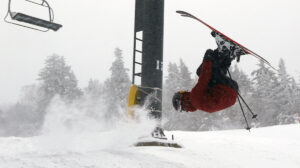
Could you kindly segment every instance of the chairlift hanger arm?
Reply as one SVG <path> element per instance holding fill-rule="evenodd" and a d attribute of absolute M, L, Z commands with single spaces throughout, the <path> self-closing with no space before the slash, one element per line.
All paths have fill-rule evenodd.
<path fill-rule="evenodd" d="M 11 17 L 11 0 L 9 0 L 8 5 L 8 10 L 7 14 L 10 14 Z M 7 18 L 7 15 L 6 16 Z"/>
<path fill-rule="evenodd" d="M 40 1 L 42 1 L 41 4 L 31 0 L 25 0 L 25 1 L 35 4 L 46 7 L 49 7 L 49 3 L 47 1 L 43 0 Z M 43 4 L 46 3 L 46 5 Z"/>
<path fill-rule="evenodd" d="M 54 20 L 54 14 L 53 10 L 49 4 L 46 0 L 42 0 L 41 4 L 33 1 L 31 0 L 25 0 L 25 1 L 38 5 L 48 8 L 49 12 L 49 20 L 52 21 Z"/>
<path fill-rule="evenodd" d="M 53 10 L 50 5 L 46 0 L 40 0 L 43 2 L 39 3 L 35 2 L 36 1 L 28 0 L 24 0 L 26 1 L 30 3 L 31 3 L 41 6 L 48 8 L 49 12 L 49 21 L 53 21 L 54 19 L 54 14 Z"/>

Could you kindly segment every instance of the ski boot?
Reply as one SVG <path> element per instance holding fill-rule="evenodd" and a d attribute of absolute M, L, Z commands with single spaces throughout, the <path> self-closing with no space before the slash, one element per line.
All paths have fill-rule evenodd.
<path fill-rule="evenodd" d="M 217 44 L 218 48 L 217 48 L 221 56 L 230 57 L 226 59 L 228 63 L 234 60 L 236 58 L 238 63 L 240 60 L 240 56 L 246 54 L 243 50 L 242 48 L 230 41 L 225 39 L 223 36 L 215 31 L 212 31 L 211 34 L 215 39 Z"/>

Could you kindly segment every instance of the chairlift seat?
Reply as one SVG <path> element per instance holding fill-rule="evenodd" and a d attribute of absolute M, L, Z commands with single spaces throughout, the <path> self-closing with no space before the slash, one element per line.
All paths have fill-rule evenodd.
<path fill-rule="evenodd" d="M 14 20 L 15 20 L 26 23 L 42 27 L 48 29 L 52 29 L 50 30 L 56 31 L 62 27 L 62 25 L 48 21 L 31 16 L 21 13 L 15 13 L 12 18 Z"/>
<path fill-rule="evenodd" d="M 11 1 L 13 0 L 9 0 L 8 5 L 8 10 L 7 14 L 4 19 L 6 21 L 5 22 L 16 25 L 32 29 L 44 32 L 46 32 L 51 29 L 51 30 L 55 31 L 59 30 L 62 26 L 61 24 L 54 23 L 54 14 L 52 9 L 49 4 L 46 0 L 41 0 L 41 3 L 38 3 L 34 1 L 30 0 L 24 0 L 35 5 L 38 5 L 47 8 L 49 13 L 49 20 L 46 20 L 31 16 L 23 13 L 17 12 L 12 12 L 11 7 Z M 17 22 L 22 22 L 27 24 L 21 24 Z M 11 19 L 6 19 L 10 16 Z M 10 21 L 10 20 L 14 20 L 15 22 Z"/>

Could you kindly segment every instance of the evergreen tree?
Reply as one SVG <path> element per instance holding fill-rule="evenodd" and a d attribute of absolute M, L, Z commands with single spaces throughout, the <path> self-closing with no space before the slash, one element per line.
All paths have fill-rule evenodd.
<path fill-rule="evenodd" d="M 191 90 L 193 86 L 193 81 L 191 77 L 191 73 L 188 69 L 188 68 L 185 64 L 182 59 L 180 59 L 179 68 L 179 85 L 181 88 L 181 90 Z"/>
<path fill-rule="evenodd" d="M 238 68 L 237 64 L 235 64 L 234 68 L 230 68 L 230 72 L 232 76 L 232 79 L 238 82 L 239 88 L 240 93 L 244 95 L 248 95 L 248 96 L 252 94 L 254 90 L 253 85 L 254 84 L 248 76 L 248 75 Z"/>
<path fill-rule="evenodd" d="M 2 134 L 5 136 L 30 136 L 37 135 L 40 129 L 43 124 L 46 113 L 46 109 L 50 101 L 55 94 L 59 95 L 63 98 L 68 102 L 73 100 L 81 95 L 81 91 L 77 86 L 77 81 L 75 76 L 70 67 L 65 64 L 64 58 L 56 55 L 52 55 L 47 58 L 45 62 L 45 67 L 40 71 L 38 80 L 42 81 L 40 85 L 32 85 L 26 86 L 22 88 L 21 97 L 18 102 L 6 110 L 6 112 L 0 117 L 6 120 L 2 123 L 5 125 L 5 130 L 2 130 Z"/>
<path fill-rule="evenodd" d="M 285 124 L 294 123 L 295 121 L 295 117 L 296 113 L 297 113 L 293 107 L 294 107 L 296 103 L 297 91 L 297 87 L 295 81 L 286 71 L 286 69 L 285 64 L 283 59 L 280 59 L 279 65 L 278 76 L 279 85 L 276 89 L 275 91 L 276 95 L 274 96 L 274 100 L 276 103 L 276 108 L 278 111 L 278 124 Z"/>
<path fill-rule="evenodd" d="M 178 85 L 180 80 L 179 72 L 178 67 L 176 64 L 177 63 L 170 63 L 169 62 L 167 72 L 168 70 L 168 76 L 167 76 L 163 86 L 163 106 L 162 104 L 163 112 L 163 118 L 167 120 L 166 124 L 164 125 L 165 129 L 173 129 L 174 127 L 174 125 L 178 124 L 176 120 L 175 122 L 176 114 L 176 112 L 173 107 L 172 102 L 172 98 L 174 94 L 175 93 L 180 90 L 180 86 Z"/>
<path fill-rule="evenodd" d="M 166 78 L 165 85 L 163 86 L 167 86 L 169 89 L 167 90 L 173 93 L 178 90 L 180 90 L 180 88 L 179 84 L 181 80 L 181 76 L 179 74 L 179 70 L 177 65 L 175 64 L 177 63 L 169 63 L 168 68 L 168 76 Z"/>
<path fill-rule="evenodd" d="M 2 129 L 0 135 L 5 136 L 30 136 L 37 135 L 38 132 L 43 121 L 44 114 L 39 111 L 38 112 L 38 107 L 39 103 L 43 96 L 43 94 L 41 93 L 38 85 L 27 85 L 29 86 L 24 86 L 21 90 L 21 96 L 19 101 L 15 104 L 11 106 L 1 115 L 0 116 L 0 120 L 4 121 L 2 123 L 1 121 Z"/>
<path fill-rule="evenodd" d="M 106 98 L 105 98 L 107 102 L 108 108 L 107 118 L 111 118 L 120 116 L 119 115 L 119 107 L 121 107 L 125 108 L 127 103 L 128 97 L 128 92 L 131 84 L 128 73 L 128 69 L 126 68 L 125 67 L 122 54 L 122 50 L 118 48 L 116 48 L 114 54 L 116 58 L 111 67 L 110 68 L 111 74 L 110 78 L 105 81 L 104 86 L 106 93 Z"/>
<path fill-rule="evenodd" d="M 5 134 L 6 122 L 4 114 L 4 110 L 0 109 L 0 136 L 4 136 Z"/>
<path fill-rule="evenodd" d="M 66 65 L 64 57 L 60 56 L 54 54 L 54 55 L 48 57 L 45 62 L 45 67 L 40 71 L 38 81 L 39 79 L 42 83 L 41 89 L 43 90 L 46 95 L 46 97 L 51 99 L 55 94 L 59 95 L 69 101 L 71 101 L 79 97 L 82 93 L 80 89 L 78 88 L 77 84 L 77 80 L 73 72 L 72 71 L 70 66 Z"/>
<path fill-rule="evenodd" d="M 104 94 L 104 91 L 103 84 L 102 84 L 97 80 L 90 79 L 88 83 L 88 85 L 84 90 L 86 95 L 90 96 L 95 99 L 99 98 L 100 96 Z"/>
<path fill-rule="evenodd" d="M 274 91 L 279 85 L 277 78 L 274 72 L 268 67 L 266 67 L 263 61 L 259 61 L 261 62 L 258 64 L 259 68 L 251 73 L 254 77 L 253 80 L 255 83 L 255 90 L 253 94 L 253 104 L 255 104 L 254 108 L 253 110 L 257 112 L 259 117 L 259 122 L 257 126 L 264 126 L 273 125 L 277 124 L 277 120 L 278 112 L 276 109 L 276 104 L 274 103 L 274 99 L 276 94 Z"/>

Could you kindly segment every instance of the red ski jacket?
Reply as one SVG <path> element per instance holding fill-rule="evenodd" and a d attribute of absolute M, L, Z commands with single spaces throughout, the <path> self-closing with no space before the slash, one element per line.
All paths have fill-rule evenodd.
<path fill-rule="evenodd" d="M 184 96 L 184 99 L 189 101 L 189 103 L 185 103 L 185 107 L 183 107 L 189 111 L 195 111 L 196 109 L 211 113 L 219 111 L 227 108 L 235 104 L 238 95 L 237 93 L 232 87 L 220 84 L 217 84 L 211 87 L 208 87 L 212 72 L 212 62 L 208 60 L 204 60 L 202 64 L 201 74 L 199 77 L 198 82 L 192 90 Z"/>

